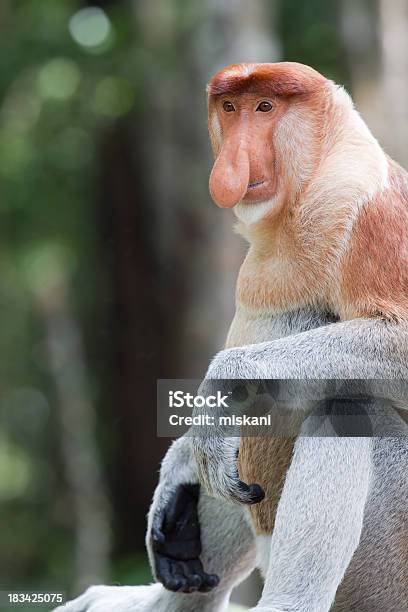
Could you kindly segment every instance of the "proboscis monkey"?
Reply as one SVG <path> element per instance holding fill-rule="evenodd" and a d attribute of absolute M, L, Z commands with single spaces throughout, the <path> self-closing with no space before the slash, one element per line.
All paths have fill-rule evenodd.
<path fill-rule="evenodd" d="M 219 72 L 209 83 L 209 128 L 216 161 L 209 181 L 212 198 L 221 208 L 234 208 L 241 232 L 251 245 L 238 277 L 236 311 L 225 350 L 218 354 L 209 367 L 206 379 L 408 379 L 408 174 L 387 156 L 354 108 L 348 93 L 309 67 L 294 63 L 233 65 Z M 256 612 L 326 612 L 332 607 L 337 612 L 401 612 L 408 609 L 408 443 L 407 437 L 358 438 L 298 437 L 292 450 L 292 440 L 242 438 L 237 467 L 239 439 L 226 437 L 220 434 L 177 439 L 165 457 L 149 517 L 148 548 L 154 574 L 164 584 L 140 588 L 95 588 L 71 604 L 70 610 L 194 611 L 217 612 L 226 609 L 231 589 L 258 565 L 265 579 L 264 590 Z"/>

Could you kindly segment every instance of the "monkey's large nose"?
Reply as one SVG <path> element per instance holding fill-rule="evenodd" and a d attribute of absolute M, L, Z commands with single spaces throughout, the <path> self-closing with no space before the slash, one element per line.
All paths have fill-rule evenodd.
<path fill-rule="evenodd" d="M 249 181 L 249 157 L 247 151 L 234 143 L 228 144 L 226 143 L 222 148 L 220 153 L 216 160 L 210 176 L 209 185 L 210 194 L 215 203 L 222 208 L 232 208 L 242 200 L 247 190 Z"/>

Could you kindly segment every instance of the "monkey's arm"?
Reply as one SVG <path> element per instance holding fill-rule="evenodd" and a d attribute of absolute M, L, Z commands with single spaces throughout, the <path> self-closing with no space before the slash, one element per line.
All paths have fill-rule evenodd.
<path fill-rule="evenodd" d="M 329 325 L 286 337 L 270 342 L 222 351 L 213 360 L 207 374 L 207 379 L 357 379 L 408 379 L 408 323 L 396 324 L 374 319 L 359 319 Z M 248 486 L 239 481 L 236 462 L 237 439 L 225 437 L 222 430 L 214 431 L 208 436 L 198 435 L 191 439 L 201 481 L 212 495 L 246 503 L 253 501 L 248 493 Z"/>
<path fill-rule="evenodd" d="M 257 374 L 257 378 L 310 378 L 334 379 L 339 378 L 405 379 L 408 372 L 408 323 L 392 323 L 377 319 L 356 319 L 320 327 L 265 343 L 230 349 L 220 352 L 211 363 L 207 377 L 212 378 L 240 378 L 240 374 L 249 371 Z"/>

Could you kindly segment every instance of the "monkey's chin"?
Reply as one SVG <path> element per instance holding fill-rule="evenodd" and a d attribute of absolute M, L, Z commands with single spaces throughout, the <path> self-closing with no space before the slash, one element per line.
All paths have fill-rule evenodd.
<path fill-rule="evenodd" d="M 279 208 L 279 201 L 276 195 L 267 200 L 260 202 L 250 202 L 240 201 L 234 208 L 234 212 L 239 221 L 246 225 L 252 225 L 258 222 L 275 210 Z"/>

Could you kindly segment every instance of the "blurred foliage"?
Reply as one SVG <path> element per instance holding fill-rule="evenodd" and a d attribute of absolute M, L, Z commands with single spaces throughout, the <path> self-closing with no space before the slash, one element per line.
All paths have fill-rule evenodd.
<path fill-rule="evenodd" d="M 310 0 L 304 3 L 297 0 L 285 0 L 279 4 L 278 24 L 281 40 L 283 57 L 288 61 L 300 61 L 313 67 L 338 83 L 349 84 L 348 74 L 341 34 L 339 26 L 341 2 L 337 0 L 330 2 L 326 0 Z"/>
<path fill-rule="evenodd" d="M 1 580 L 11 587 L 57 586 L 69 582 L 72 560 L 71 518 L 64 488 L 59 448 L 60 442 L 55 393 L 49 374 L 43 339 L 44 330 L 35 299 L 34 285 L 53 275 L 52 267 L 60 259 L 72 284 L 73 307 L 86 330 L 94 314 L 95 287 L 98 275 L 95 218 L 92 204 L 95 194 L 100 140 L 111 124 L 136 108 L 140 110 L 141 62 L 133 29 L 129 5 L 116 6 L 108 13 L 65 0 L 23 1 L 3 4 L 0 27 L 0 309 L 3 323 L 0 329 L 0 521 L 8 527 L 1 532 L 0 552 Z M 93 400 L 98 401 L 100 389 L 92 368 L 89 374 Z M 117 569 L 115 579 L 122 579 Z M 139 578 L 146 580 L 146 572 Z"/>

